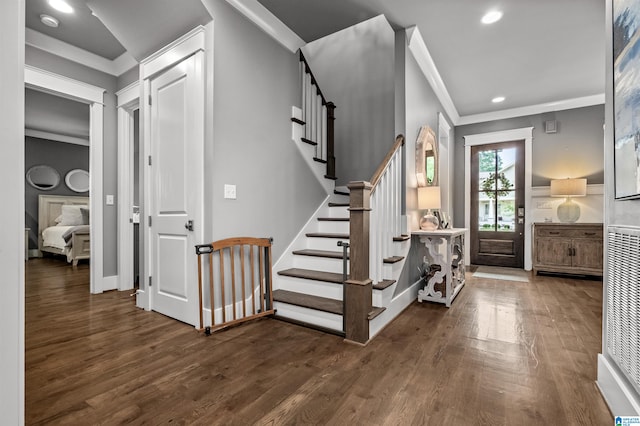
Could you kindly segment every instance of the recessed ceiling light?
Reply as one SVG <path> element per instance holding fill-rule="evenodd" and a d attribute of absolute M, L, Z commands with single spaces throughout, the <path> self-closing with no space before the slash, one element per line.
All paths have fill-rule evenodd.
<path fill-rule="evenodd" d="M 494 103 L 500 103 L 504 101 L 505 99 L 505 97 L 503 96 L 499 96 L 492 99 L 493 104 Z"/>
<path fill-rule="evenodd" d="M 67 13 L 68 14 L 73 13 L 74 9 L 67 3 L 63 0 L 48 0 L 49 5 L 55 9 L 63 13 Z"/>
<path fill-rule="evenodd" d="M 42 23 L 50 27 L 57 28 L 59 25 L 59 21 L 55 18 L 51 16 L 43 14 L 39 16 Z"/>
<path fill-rule="evenodd" d="M 498 21 L 502 18 L 503 14 L 501 11 L 494 10 L 487 13 L 482 17 L 481 22 L 485 24 L 490 24 L 494 23 Z"/>

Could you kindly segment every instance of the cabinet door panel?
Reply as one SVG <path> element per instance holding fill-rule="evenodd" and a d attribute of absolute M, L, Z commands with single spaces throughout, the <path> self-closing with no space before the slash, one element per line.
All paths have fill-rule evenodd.
<path fill-rule="evenodd" d="M 603 264 L 603 248 L 602 241 L 590 239 L 573 239 L 573 246 L 575 250 L 575 255 L 573 258 L 573 266 L 576 267 L 602 270 Z"/>
<path fill-rule="evenodd" d="M 571 241 L 566 239 L 558 238 L 546 238 L 542 237 L 537 239 L 537 250 L 536 257 L 537 255 L 536 263 L 549 266 L 571 266 L 571 258 L 569 255 L 571 247 Z"/>

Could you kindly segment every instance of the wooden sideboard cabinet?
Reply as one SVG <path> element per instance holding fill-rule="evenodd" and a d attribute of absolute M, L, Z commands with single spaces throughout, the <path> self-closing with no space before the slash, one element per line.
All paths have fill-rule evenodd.
<path fill-rule="evenodd" d="M 599 223 L 533 223 L 533 271 L 536 275 L 539 271 L 602 276 L 603 264 L 603 225 Z"/>

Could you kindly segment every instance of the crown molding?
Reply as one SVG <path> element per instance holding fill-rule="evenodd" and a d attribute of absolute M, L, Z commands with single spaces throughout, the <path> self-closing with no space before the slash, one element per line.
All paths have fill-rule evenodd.
<path fill-rule="evenodd" d="M 453 124 L 457 125 L 460 120 L 460 116 L 453 102 L 437 68 L 432 58 L 421 34 L 418 27 L 414 26 L 407 29 L 408 47 L 416 60 L 425 77 L 431 86 Z"/>
<path fill-rule="evenodd" d="M 506 119 L 544 113 L 584 107 L 603 104 L 605 103 L 605 93 L 601 94 L 550 102 L 546 103 L 491 112 L 464 116 L 460 117 L 456 125 L 464 125 L 490 121 Z"/>
<path fill-rule="evenodd" d="M 252 22 L 282 45 L 293 53 L 295 53 L 306 44 L 301 38 L 260 3 L 256 0 L 225 0 L 232 6 Z"/>
<path fill-rule="evenodd" d="M 25 136 L 43 139 L 60 142 L 68 143 L 78 145 L 86 146 L 90 146 L 89 137 L 78 137 L 66 135 L 61 134 L 48 131 L 43 131 L 29 128 L 25 128 Z"/>
<path fill-rule="evenodd" d="M 108 59 L 49 36 L 29 28 L 25 28 L 25 44 L 88 67 L 117 77 L 137 65 L 137 61 L 127 52 L 124 53 L 117 58 L 113 60 Z"/>

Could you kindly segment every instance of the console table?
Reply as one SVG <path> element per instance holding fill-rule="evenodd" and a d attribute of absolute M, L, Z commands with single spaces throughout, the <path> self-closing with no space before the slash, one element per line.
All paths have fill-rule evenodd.
<path fill-rule="evenodd" d="M 421 243 L 425 244 L 427 253 L 424 260 L 430 265 L 439 265 L 440 269 L 431 275 L 424 287 L 418 291 L 418 302 L 429 301 L 442 303 L 449 307 L 454 299 L 465 284 L 465 235 L 467 228 L 455 228 L 430 231 L 413 231 L 411 236 L 418 236 Z M 439 248 L 444 243 L 444 249 Z"/>

